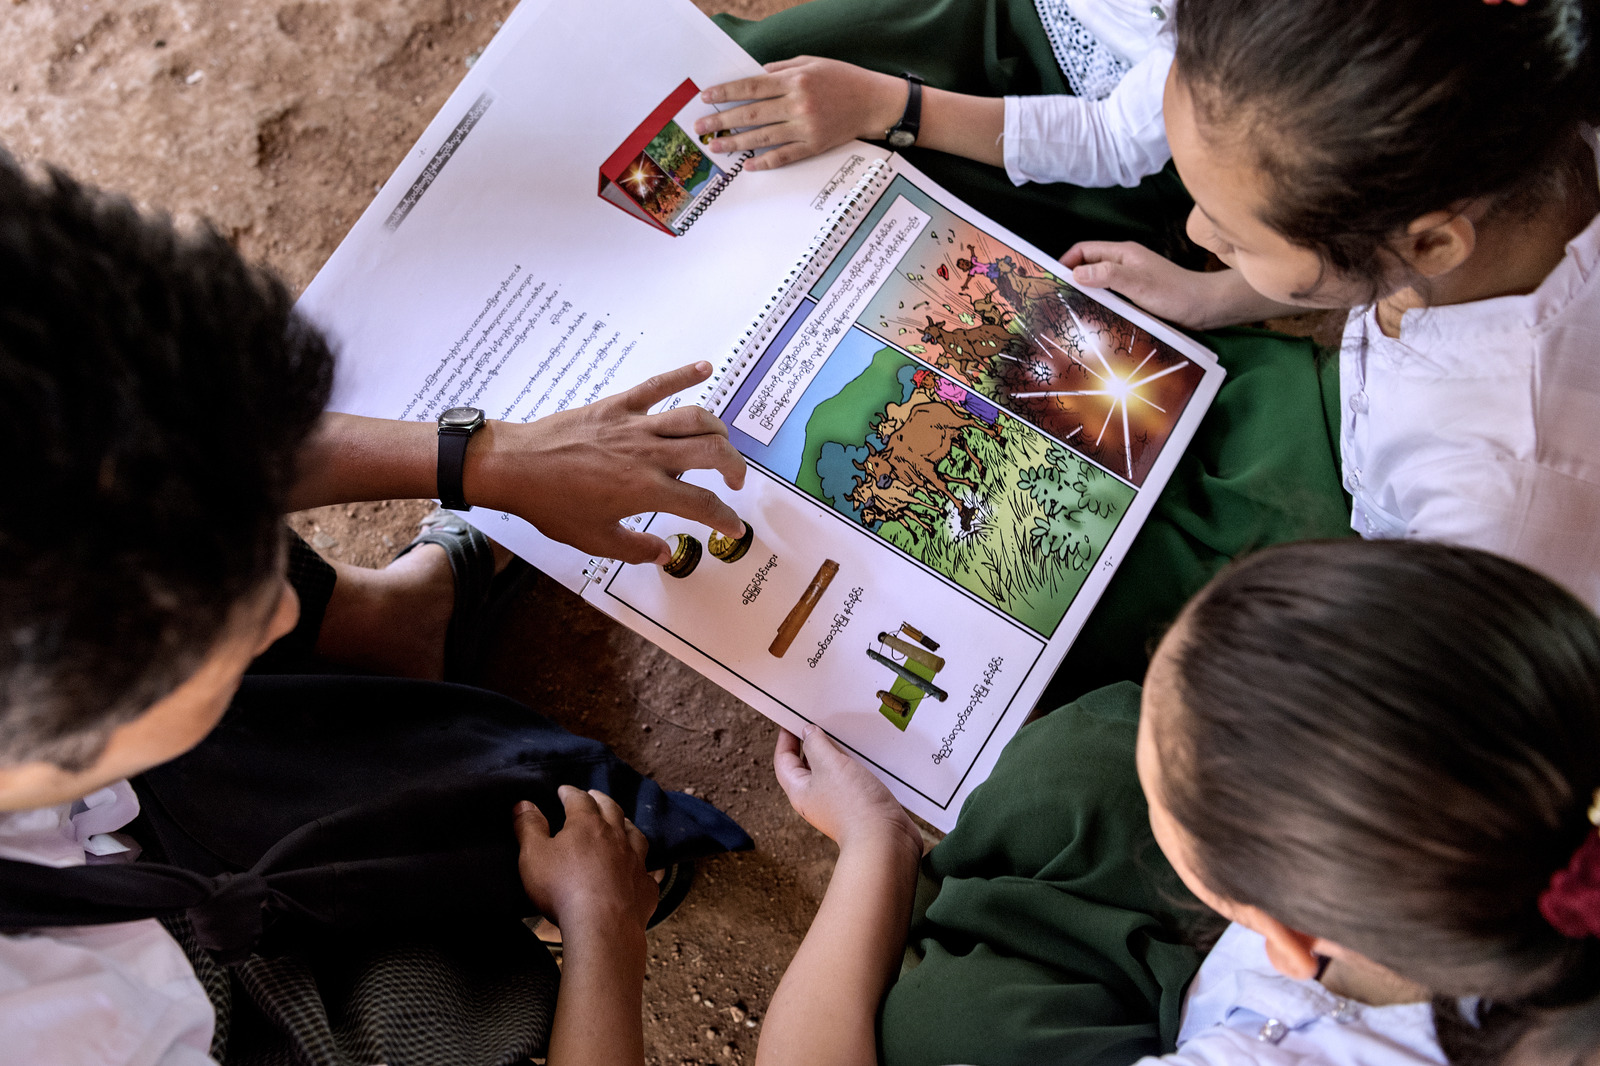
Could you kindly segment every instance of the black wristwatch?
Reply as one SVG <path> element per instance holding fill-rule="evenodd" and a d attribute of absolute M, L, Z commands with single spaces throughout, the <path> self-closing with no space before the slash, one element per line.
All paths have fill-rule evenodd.
<path fill-rule="evenodd" d="M 903 74 L 908 84 L 908 98 L 904 112 L 899 122 L 885 133 L 885 139 L 890 146 L 897 149 L 912 147 L 916 142 L 920 127 L 920 118 L 923 80 L 920 76 L 907 72 Z"/>
<path fill-rule="evenodd" d="M 438 417 L 438 448 L 437 481 L 438 497 L 442 506 L 450 510 L 463 511 L 472 509 L 464 498 L 463 477 L 466 450 L 472 435 L 486 423 L 483 410 L 470 407 L 457 407 L 445 411 Z"/>

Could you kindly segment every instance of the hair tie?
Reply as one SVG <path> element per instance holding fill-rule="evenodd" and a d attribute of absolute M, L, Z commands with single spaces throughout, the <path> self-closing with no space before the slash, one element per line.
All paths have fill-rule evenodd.
<path fill-rule="evenodd" d="M 1541 914 L 1563 936 L 1576 939 L 1600 935 L 1600 830 L 1591 828 L 1565 868 L 1556 871 L 1538 901 Z M 1600 789 L 1597 789 L 1587 815 L 1592 826 L 1600 826 Z"/>

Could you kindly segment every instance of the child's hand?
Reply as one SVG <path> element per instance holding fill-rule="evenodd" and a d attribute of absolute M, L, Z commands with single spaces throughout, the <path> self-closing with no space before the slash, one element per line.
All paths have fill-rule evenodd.
<path fill-rule="evenodd" d="M 1205 328 L 1210 325 L 1211 293 L 1207 274 L 1182 268 L 1137 243 L 1088 241 L 1076 244 L 1061 257 L 1060 262 L 1071 269 L 1073 281 L 1080 286 L 1112 289 L 1156 316 L 1177 324 L 1194 328 Z"/>
<path fill-rule="evenodd" d="M 1077 243 L 1062 256 L 1060 262 L 1071 269 L 1073 282 L 1086 288 L 1111 288 L 1158 317 L 1193 329 L 1210 329 L 1303 312 L 1306 308 L 1279 303 L 1253 289 L 1237 269 L 1203 272 L 1187 270 L 1134 242 L 1088 242 Z"/>
<path fill-rule="evenodd" d="M 618 804 L 606 794 L 563 785 L 558 791 L 567 817 L 561 830 L 551 836 L 548 821 L 534 803 L 524 801 L 515 808 L 515 828 L 520 844 L 519 869 L 525 889 L 535 906 L 568 937 L 580 929 L 637 927 L 640 938 L 658 902 L 658 887 L 643 865 L 649 845 L 642 833 L 626 818 Z"/>
<path fill-rule="evenodd" d="M 769 147 L 775 149 L 745 164 L 747 170 L 773 169 L 813 156 L 856 138 L 880 138 L 902 118 L 909 92 L 905 80 L 834 60 L 803 56 L 765 65 L 766 74 L 712 86 L 701 93 L 703 102 L 717 104 L 733 101 L 752 101 L 695 122 L 695 133 L 704 134 L 746 127 L 757 127 L 735 135 L 717 137 L 708 145 L 713 152 L 730 153 Z"/>
<path fill-rule="evenodd" d="M 804 741 L 787 730 L 780 730 L 774 757 L 775 776 L 795 810 L 813 826 L 840 845 L 841 850 L 858 840 L 886 837 L 895 843 L 908 845 L 916 857 L 921 855 L 923 839 L 910 817 L 882 783 L 863 766 L 839 748 L 823 730 L 808 725 Z"/>

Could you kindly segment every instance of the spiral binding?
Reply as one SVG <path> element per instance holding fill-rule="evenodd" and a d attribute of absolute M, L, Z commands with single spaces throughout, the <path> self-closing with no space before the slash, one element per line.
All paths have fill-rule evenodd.
<path fill-rule="evenodd" d="M 700 196 L 681 221 L 681 225 L 674 223 L 675 233 L 680 236 L 689 230 L 700 217 L 742 171 L 746 163 L 755 156 L 755 151 L 745 151 L 734 164 L 723 170 L 723 174 L 714 185 Z"/>
<path fill-rule="evenodd" d="M 863 175 L 820 228 L 808 246 L 728 354 L 715 364 L 713 373 L 694 403 L 718 415 L 775 335 L 854 230 L 894 175 L 888 159 L 871 162 Z M 587 584 L 599 582 L 609 573 L 615 561 L 591 556 L 583 572 Z M 639 532 L 651 516 L 643 513 L 621 521 L 622 527 Z"/>

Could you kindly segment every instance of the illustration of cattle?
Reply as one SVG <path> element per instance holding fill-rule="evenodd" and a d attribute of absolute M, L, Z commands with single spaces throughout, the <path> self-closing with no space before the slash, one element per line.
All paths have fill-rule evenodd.
<path fill-rule="evenodd" d="M 968 382 L 976 382 L 995 357 L 1007 354 L 1019 339 L 1001 325 L 980 319 L 978 323 L 969 327 L 952 329 L 943 321 L 936 322 L 931 316 L 925 316 L 927 324 L 919 338 L 924 345 L 937 345 L 942 351 L 933 360 L 936 366 L 955 374 Z"/>
<path fill-rule="evenodd" d="M 892 432 L 879 434 L 885 442 L 881 448 L 868 447 L 868 456 L 852 464 L 864 473 L 849 498 L 866 512 L 866 504 L 870 497 L 874 513 L 899 519 L 913 514 L 913 505 L 942 513 L 945 501 L 958 505 L 962 502 L 948 486 L 958 484 L 974 492 L 979 488 L 973 480 L 939 472 L 939 468 L 957 448 L 965 454 L 981 478 L 984 471 L 982 462 L 962 440 L 963 431 L 973 428 L 997 441 L 1001 439 L 1001 429 L 943 401 L 932 400 L 915 405 Z M 916 523 L 926 530 L 928 526 L 918 517 Z"/>
<path fill-rule="evenodd" d="M 943 512 L 926 502 L 914 492 L 902 485 L 897 484 L 889 474 L 882 474 L 875 481 L 869 478 L 860 479 L 847 498 L 860 509 L 862 523 L 869 526 L 881 521 L 915 525 L 931 536 L 936 522 Z"/>

